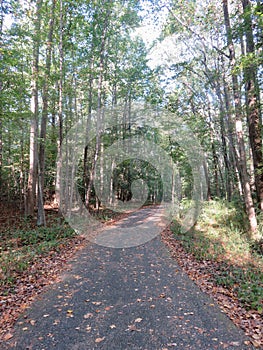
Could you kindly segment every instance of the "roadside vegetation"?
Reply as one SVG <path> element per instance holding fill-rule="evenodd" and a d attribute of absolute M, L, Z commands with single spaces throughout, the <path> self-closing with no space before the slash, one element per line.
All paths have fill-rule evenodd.
<path fill-rule="evenodd" d="M 202 212 L 196 225 L 190 232 L 182 233 L 177 222 L 173 224 L 172 229 L 177 240 L 179 240 L 186 251 L 192 254 L 197 261 L 212 261 L 217 263 L 216 268 L 210 271 L 210 279 L 218 285 L 225 287 L 233 293 L 247 310 L 255 310 L 261 314 L 263 314 L 263 241 L 256 242 L 249 239 L 247 233 L 247 228 L 245 224 L 244 212 L 238 203 L 228 202 L 221 200 L 215 200 L 204 203 Z"/>

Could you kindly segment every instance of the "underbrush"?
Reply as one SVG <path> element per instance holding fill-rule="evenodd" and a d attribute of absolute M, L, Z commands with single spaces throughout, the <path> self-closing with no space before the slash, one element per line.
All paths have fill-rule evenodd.
<path fill-rule="evenodd" d="M 68 240 L 76 236 L 76 233 L 66 224 L 61 225 L 53 223 L 50 227 L 44 227 L 33 229 L 28 229 L 26 224 L 24 229 L 21 228 L 16 230 L 10 228 L 1 232 L 0 261 L 0 287 L 5 289 L 6 293 L 14 285 L 18 277 L 27 270 L 32 263 L 41 256 L 42 257 L 54 252 L 58 252 L 62 249 L 65 249 Z"/>
<path fill-rule="evenodd" d="M 249 240 L 247 233 L 248 228 L 245 224 L 245 215 L 242 209 L 232 203 L 221 201 L 214 201 L 206 202 L 203 206 L 202 212 L 195 227 L 186 233 L 181 232 L 179 222 L 174 222 L 172 229 L 177 239 L 180 240 L 185 250 L 193 255 L 199 261 L 210 260 L 216 262 L 216 269 L 210 272 L 210 279 L 217 284 L 225 287 L 235 294 L 242 304 L 248 309 L 255 310 L 263 314 L 263 267 L 262 242 L 253 242 Z"/>

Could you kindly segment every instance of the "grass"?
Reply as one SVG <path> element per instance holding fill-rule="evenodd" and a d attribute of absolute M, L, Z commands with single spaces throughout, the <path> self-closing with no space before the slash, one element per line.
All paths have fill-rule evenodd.
<path fill-rule="evenodd" d="M 6 291 L 14 285 L 17 278 L 29 268 L 29 267 L 38 257 L 47 255 L 51 252 L 58 252 L 66 243 L 68 239 L 72 238 L 77 234 L 66 224 L 61 225 L 53 223 L 50 227 L 44 227 L 33 229 L 8 229 L 1 233 L 0 260 L 0 287 L 4 287 Z"/>
<path fill-rule="evenodd" d="M 197 223 L 193 229 L 185 233 L 181 233 L 179 225 L 176 221 L 172 227 L 177 239 L 179 239 L 187 252 L 192 253 L 196 260 L 211 260 L 217 263 L 217 268 L 211 272 L 211 279 L 217 284 L 225 287 L 234 292 L 243 305 L 248 309 L 253 309 L 263 314 L 263 266 L 262 245 L 249 240 L 247 233 L 248 228 L 245 223 L 245 215 L 242 209 L 237 205 L 223 201 L 218 200 L 208 202 L 204 204 L 202 212 Z"/>

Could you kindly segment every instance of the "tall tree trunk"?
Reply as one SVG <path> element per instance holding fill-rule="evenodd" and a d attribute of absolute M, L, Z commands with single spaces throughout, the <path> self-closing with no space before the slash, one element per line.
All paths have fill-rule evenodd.
<path fill-rule="evenodd" d="M 93 92 L 93 71 L 92 73 L 93 66 L 93 62 L 94 58 L 92 56 L 90 64 L 89 80 L 89 84 L 88 107 L 88 114 L 86 128 L 86 143 L 84 151 L 84 170 L 83 175 L 84 179 L 83 179 L 85 191 L 84 189 L 84 203 L 85 201 L 87 208 L 89 205 L 89 190 L 88 192 L 89 186 L 89 181 L 90 181 L 88 165 L 88 143 L 92 140 L 89 140 L 88 135 L 90 134 L 91 116 L 92 112 Z"/>
<path fill-rule="evenodd" d="M 214 136 L 214 129 L 212 119 L 211 111 L 211 107 L 210 102 L 208 97 L 207 99 L 208 119 L 209 126 L 210 132 L 211 148 L 212 152 L 213 166 L 214 170 L 213 173 L 215 181 L 215 193 L 217 198 L 221 197 L 220 196 L 219 185 L 219 174 L 218 157 L 216 151 L 215 141 Z"/>
<path fill-rule="evenodd" d="M 89 182 L 87 190 L 86 199 L 86 206 L 88 207 L 89 205 L 91 190 L 94 182 L 95 170 L 97 162 L 99 155 L 101 144 L 101 131 L 103 120 L 102 99 L 103 93 L 102 88 L 103 90 L 103 82 L 105 62 L 105 52 L 106 42 L 108 30 L 110 11 L 110 7 L 107 7 L 106 15 L 102 34 L 100 51 L 99 74 L 98 83 L 97 106 L 97 120 L 96 141 L 95 150 L 91 166 Z"/>
<path fill-rule="evenodd" d="M 52 6 L 50 16 L 48 37 L 46 53 L 46 58 L 45 73 L 43 90 L 42 99 L 43 108 L 42 109 L 42 114 L 40 134 L 39 153 L 39 165 L 38 188 L 39 192 L 38 199 L 38 212 L 37 225 L 40 226 L 46 225 L 45 215 L 44 208 L 44 200 L 43 195 L 44 191 L 45 167 L 45 154 L 46 134 L 48 114 L 48 96 L 49 98 L 48 89 L 51 66 L 52 44 L 53 40 L 54 22 L 56 0 L 52 0 Z"/>
<path fill-rule="evenodd" d="M 64 28 L 64 6 L 63 1 L 65 0 L 60 0 L 60 14 L 59 25 L 60 29 L 59 40 L 59 83 L 58 90 L 59 88 L 58 114 L 58 127 L 59 125 L 58 138 L 57 152 L 58 156 L 57 159 L 58 159 L 57 163 L 56 186 L 57 202 L 60 209 L 61 200 L 61 196 L 64 195 L 60 192 L 62 187 L 60 186 L 61 180 L 62 156 L 62 152 L 63 126 L 63 82 L 64 60 L 64 51 L 63 40 L 64 34 L 63 36 Z"/>
<path fill-rule="evenodd" d="M 233 95 L 234 95 L 235 115 L 235 119 L 236 133 L 239 156 L 238 162 L 238 166 L 240 170 L 242 186 L 244 195 L 244 199 L 247 213 L 249 221 L 251 234 L 251 238 L 257 238 L 257 220 L 253 201 L 250 186 L 249 179 L 247 171 L 247 165 L 245 147 L 243 134 L 242 121 L 241 113 L 242 113 L 240 94 L 239 93 L 238 79 L 237 75 L 234 70 L 235 66 L 235 51 L 234 44 L 232 38 L 232 32 L 230 22 L 228 7 L 228 0 L 223 0 L 223 8 L 225 25 L 227 36 L 227 41 L 229 52 L 231 70 Z"/>
<path fill-rule="evenodd" d="M 221 83 L 218 79 L 215 85 L 216 94 L 219 101 L 220 121 L 220 129 L 223 155 L 225 168 L 225 175 L 226 189 L 227 199 L 230 203 L 232 196 L 231 175 L 231 164 L 229 160 L 229 150 L 227 142 L 227 138 L 228 124 L 225 120 L 225 118 L 228 118 L 228 113 L 225 109 L 224 103 L 221 91 Z M 231 142 L 230 139 L 229 142 Z"/>
<path fill-rule="evenodd" d="M 227 137 L 229 141 L 229 157 L 230 161 L 229 162 L 231 165 L 231 175 L 236 178 L 237 185 L 240 198 L 240 200 L 243 196 L 243 191 L 241 183 L 241 177 L 240 172 L 238 168 L 238 156 L 237 151 L 235 145 L 233 134 L 234 134 L 234 124 L 232 119 L 230 101 L 229 91 L 229 87 L 226 80 L 225 73 L 223 75 L 223 87 L 224 95 L 223 93 L 226 114 L 227 136 Z M 221 62 L 224 63 L 224 61 Z"/>
<path fill-rule="evenodd" d="M 38 127 L 38 85 L 39 63 L 40 32 L 41 22 L 41 18 L 42 0 L 37 0 L 36 5 L 36 12 L 34 22 L 33 47 L 32 77 L 31 80 L 31 110 L 32 116 L 30 124 L 30 138 L 29 167 L 28 184 L 27 193 L 27 197 L 26 216 L 34 216 L 34 209 L 36 198 L 37 169 L 37 149 Z"/>
<path fill-rule="evenodd" d="M 257 78 L 257 66 L 253 57 L 249 57 L 249 64 L 245 68 L 245 87 L 247 98 L 247 104 L 246 108 L 249 131 L 249 136 L 252 152 L 255 175 L 255 183 L 258 203 L 261 210 L 263 210 L 263 164 L 262 141 L 261 129 L 262 127 L 260 117 L 260 97 Z M 251 14 L 251 5 L 250 0 L 241 0 L 244 12 L 244 16 L 246 43 L 246 54 L 252 56 L 255 52 Z"/>
<path fill-rule="evenodd" d="M 3 151 L 3 143 L 2 139 L 3 135 L 3 99 L 2 95 L 3 89 L 3 82 L 0 78 L 0 190 L 2 187 L 2 171 Z M 3 0 L 0 0 L 0 47 L 3 47 L 3 25 L 4 15 Z M 3 55 L 1 49 L 0 51 L 0 61 L 1 63 L 3 59 Z"/>

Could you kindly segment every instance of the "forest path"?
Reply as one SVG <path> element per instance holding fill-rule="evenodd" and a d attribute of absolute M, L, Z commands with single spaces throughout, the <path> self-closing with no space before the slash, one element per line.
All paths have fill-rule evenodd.
<path fill-rule="evenodd" d="M 247 338 L 242 330 L 238 329 L 217 306 L 215 301 L 201 291 L 188 277 L 171 257 L 166 247 L 158 236 L 145 244 L 129 248 L 110 248 L 94 244 L 90 244 L 78 253 L 71 262 L 71 268 L 62 276 L 61 281 L 48 288 L 20 318 L 16 324 L 14 335 L 8 348 L 38 350 L 65 349 L 76 350 L 105 349 L 109 350 L 140 349 L 146 350 L 185 349 L 253 349 L 252 345 L 246 346 L 244 342 Z M 122 220 L 117 224 L 118 228 L 133 226 L 139 221 L 134 217 L 151 222 L 149 208 Z M 153 223 L 156 218 L 153 210 Z"/>

